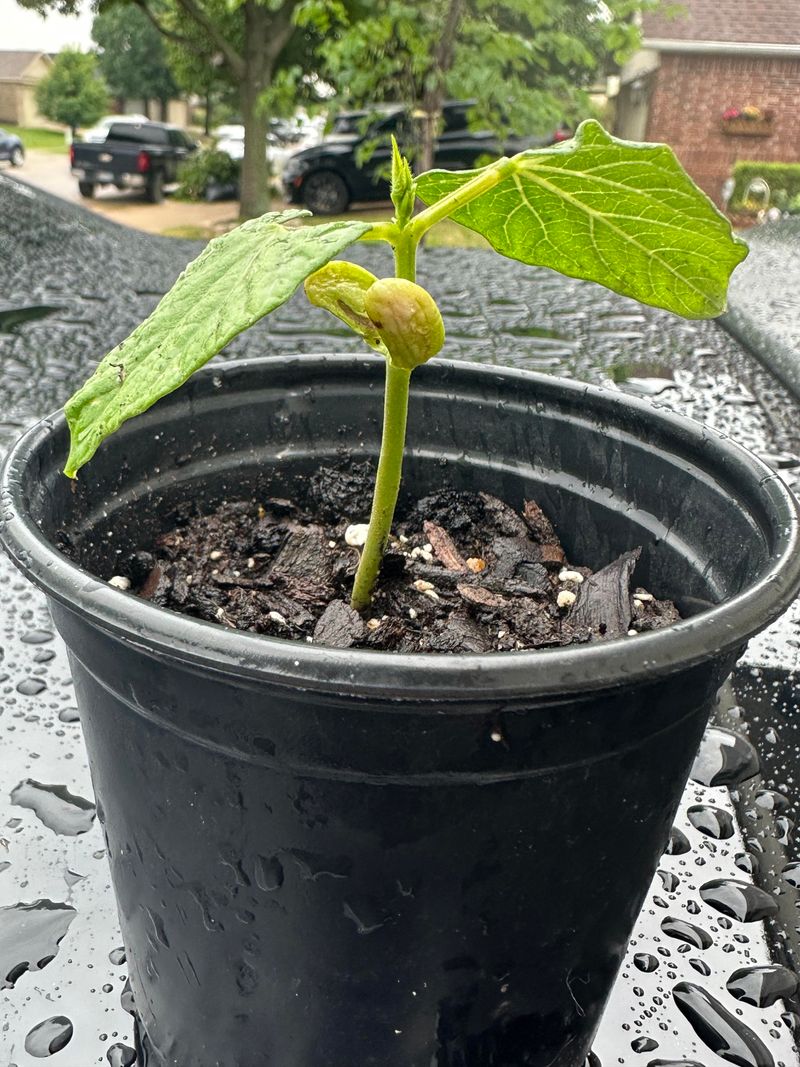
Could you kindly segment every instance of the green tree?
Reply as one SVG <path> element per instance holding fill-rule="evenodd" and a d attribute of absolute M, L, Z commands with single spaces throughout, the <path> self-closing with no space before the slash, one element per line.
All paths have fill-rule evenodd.
<path fill-rule="evenodd" d="M 549 132 L 561 122 L 585 117 L 588 107 L 585 89 L 615 54 L 618 59 L 637 44 L 638 35 L 632 15 L 651 4 L 651 0 L 487 0 L 427 0 L 423 6 L 410 0 L 374 0 L 368 14 L 352 22 L 345 31 L 327 40 L 322 48 L 326 74 L 351 106 L 361 107 L 377 101 L 400 100 L 411 104 L 421 119 L 416 156 L 420 170 L 430 169 L 444 98 L 475 99 L 474 121 L 504 133 L 532 134 Z"/>
<path fill-rule="evenodd" d="M 97 59 L 94 55 L 71 49 L 64 49 L 57 55 L 50 71 L 36 86 L 36 99 L 38 108 L 45 117 L 70 127 L 74 139 L 77 127 L 90 125 L 97 121 L 108 108 L 108 91 L 99 74 Z"/>
<path fill-rule="evenodd" d="M 120 98 L 158 99 L 161 103 L 163 118 L 167 101 L 176 95 L 177 88 L 167 61 L 163 37 L 141 9 L 133 5 L 123 4 L 110 6 L 95 17 L 92 26 L 92 36 L 98 47 L 98 58 L 100 70 L 112 92 Z"/>
<path fill-rule="evenodd" d="M 314 51 L 326 22 L 331 25 L 346 13 L 351 0 L 207 0 L 134 0 L 136 5 L 167 40 L 192 48 L 192 36 L 176 27 L 173 15 L 177 13 L 181 22 L 203 33 L 219 62 L 236 84 L 245 132 L 245 149 L 242 167 L 240 211 L 243 217 L 257 216 L 268 210 L 270 202 L 266 148 L 271 92 L 276 76 L 300 43 L 304 66 L 314 64 Z M 51 11 L 72 15 L 80 9 L 82 0 L 17 0 L 22 6 L 45 15 Z M 106 10 L 113 0 L 93 0 L 95 8 Z"/>
<path fill-rule="evenodd" d="M 176 3 L 164 14 L 163 23 L 171 36 L 165 37 L 168 62 L 176 83 L 185 92 L 202 96 L 205 100 L 205 133 L 210 134 L 214 104 L 236 98 L 237 86 L 233 73 L 215 43 L 198 23 L 184 16 Z M 243 50 L 242 22 L 237 13 L 224 2 L 216 0 L 214 15 L 216 21 L 224 30 L 226 37 L 235 42 L 238 50 Z"/>

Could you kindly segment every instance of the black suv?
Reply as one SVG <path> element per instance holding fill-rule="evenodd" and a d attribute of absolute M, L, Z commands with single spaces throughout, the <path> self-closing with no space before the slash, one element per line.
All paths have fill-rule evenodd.
<path fill-rule="evenodd" d="M 295 153 L 285 163 L 283 182 L 287 201 L 304 205 L 317 214 L 337 214 L 345 211 L 352 201 L 389 200 L 388 174 L 391 158 L 390 137 L 393 133 L 400 143 L 408 143 L 412 119 L 407 108 L 402 105 L 381 105 L 371 110 L 343 112 L 336 118 L 331 133 L 319 144 Z M 465 170 L 477 166 L 485 156 L 495 158 L 559 140 L 559 135 L 514 139 L 502 142 L 490 131 L 469 130 L 468 115 L 473 102 L 446 102 L 443 107 L 443 127 L 436 144 L 434 165 L 451 170 Z M 359 165 L 359 156 L 369 146 L 374 148 L 366 161 Z"/>

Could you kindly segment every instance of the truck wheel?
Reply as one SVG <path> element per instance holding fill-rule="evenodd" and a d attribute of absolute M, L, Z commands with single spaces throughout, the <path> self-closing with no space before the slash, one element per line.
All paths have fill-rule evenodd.
<path fill-rule="evenodd" d="M 146 191 L 146 197 L 149 202 L 156 204 L 161 203 L 164 198 L 164 180 L 163 173 L 157 171 L 152 174 L 147 184 Z"/>
<path fill-rule="evenodd" d="M 79 191 L 81 196 L 88 199 L 92 199 L 94 197 L 96 188 L 95 183 L 87 181 L 79 181 L 78 184 Z"/>
<path fill-rule="evenodd" d="M 302 188 L 302 197 L 304 205 L 316 214 L 325 215 L 340 214 L 346 210 L 350 202 L 350 194 L 347 185 L 339 175 L 332 171 L 323 170 L 312 174 L 304 181 Z"/>
<path fill-rule="evenodd" d="M 24 150 L 20 147 L 15 147 L 12 151 L 10 158 L 11 165 L 15 167 L 20 167 L 24 162 Z"/>

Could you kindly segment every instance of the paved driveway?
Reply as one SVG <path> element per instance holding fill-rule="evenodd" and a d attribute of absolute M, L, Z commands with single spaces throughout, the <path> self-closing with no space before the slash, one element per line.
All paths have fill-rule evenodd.
<path fill-rule="evenodd" d="M 125 225 L 151 233 L 181 236 L 200 236 L 199 231 L 225 230 L 238 213 L 238 204 L 233 201 L 213 203 L 187 203 L 167 197 L 161 205 L 154 205 L 145 201 L 140 191 L 118 191 L 114 186 L 99 190 L 94 200 L 85 200 L 79 194 L 77 180 L 71 175 L 68 156 L 31 148 L 27 153 L 25 162 L 21 168 L 10 169 L 8 173 L 69 202 L 79 203 L 100 215 Z"/>

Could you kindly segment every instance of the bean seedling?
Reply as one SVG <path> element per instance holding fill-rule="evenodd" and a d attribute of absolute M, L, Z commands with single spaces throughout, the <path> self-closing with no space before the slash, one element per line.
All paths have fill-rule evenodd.
<path fill-rule="evenodd" d="M 497 252 L 525 264 L 547 267 L 573 277 L 595 281 L 616 292 L 689 318 L 711 318 L 723 312 L 730 273 L 748 252 L 744 243 L 732 235 L 728 221 L 693 183 L 667 146 L 627 142 L 610 136 L 596 121 L 582 122 L 573 139 L 550 147 L 528 150 L 472 171 L 433 170 L 415 177 L 394 143 L 391 194 L 396 214 L 390 222 L 334 221 L 312 226 L 295 225 L 307 212 L 296 210 L 265 214 L 214 240 L 184 272 L 148 318 L 108 355 L 65 407 L 72 442 L 64 473 L 74 478 L 108 435 L 182 384 L 237 335 L 290 298 L 303 280 L 308 300 L 337 316 L 386 361 L 383 434 L 368 532 L 353 587 L 352 606 L 361 611 L 369 606 L 392 521 L 401 479 L 410 379 L 414 369 L 440 352 L 444 342 L 443 320 L 431 295 L 416 283 L 416 256 L 421 238 L 439 221 L 449 218 L 484 236 Z M 395 277 L 379 279 L 361 266 L 334 259 L 356 241 L 384 241 L 394 250 Z M 418 199 L 425 206 L 415 214 Z"/>

